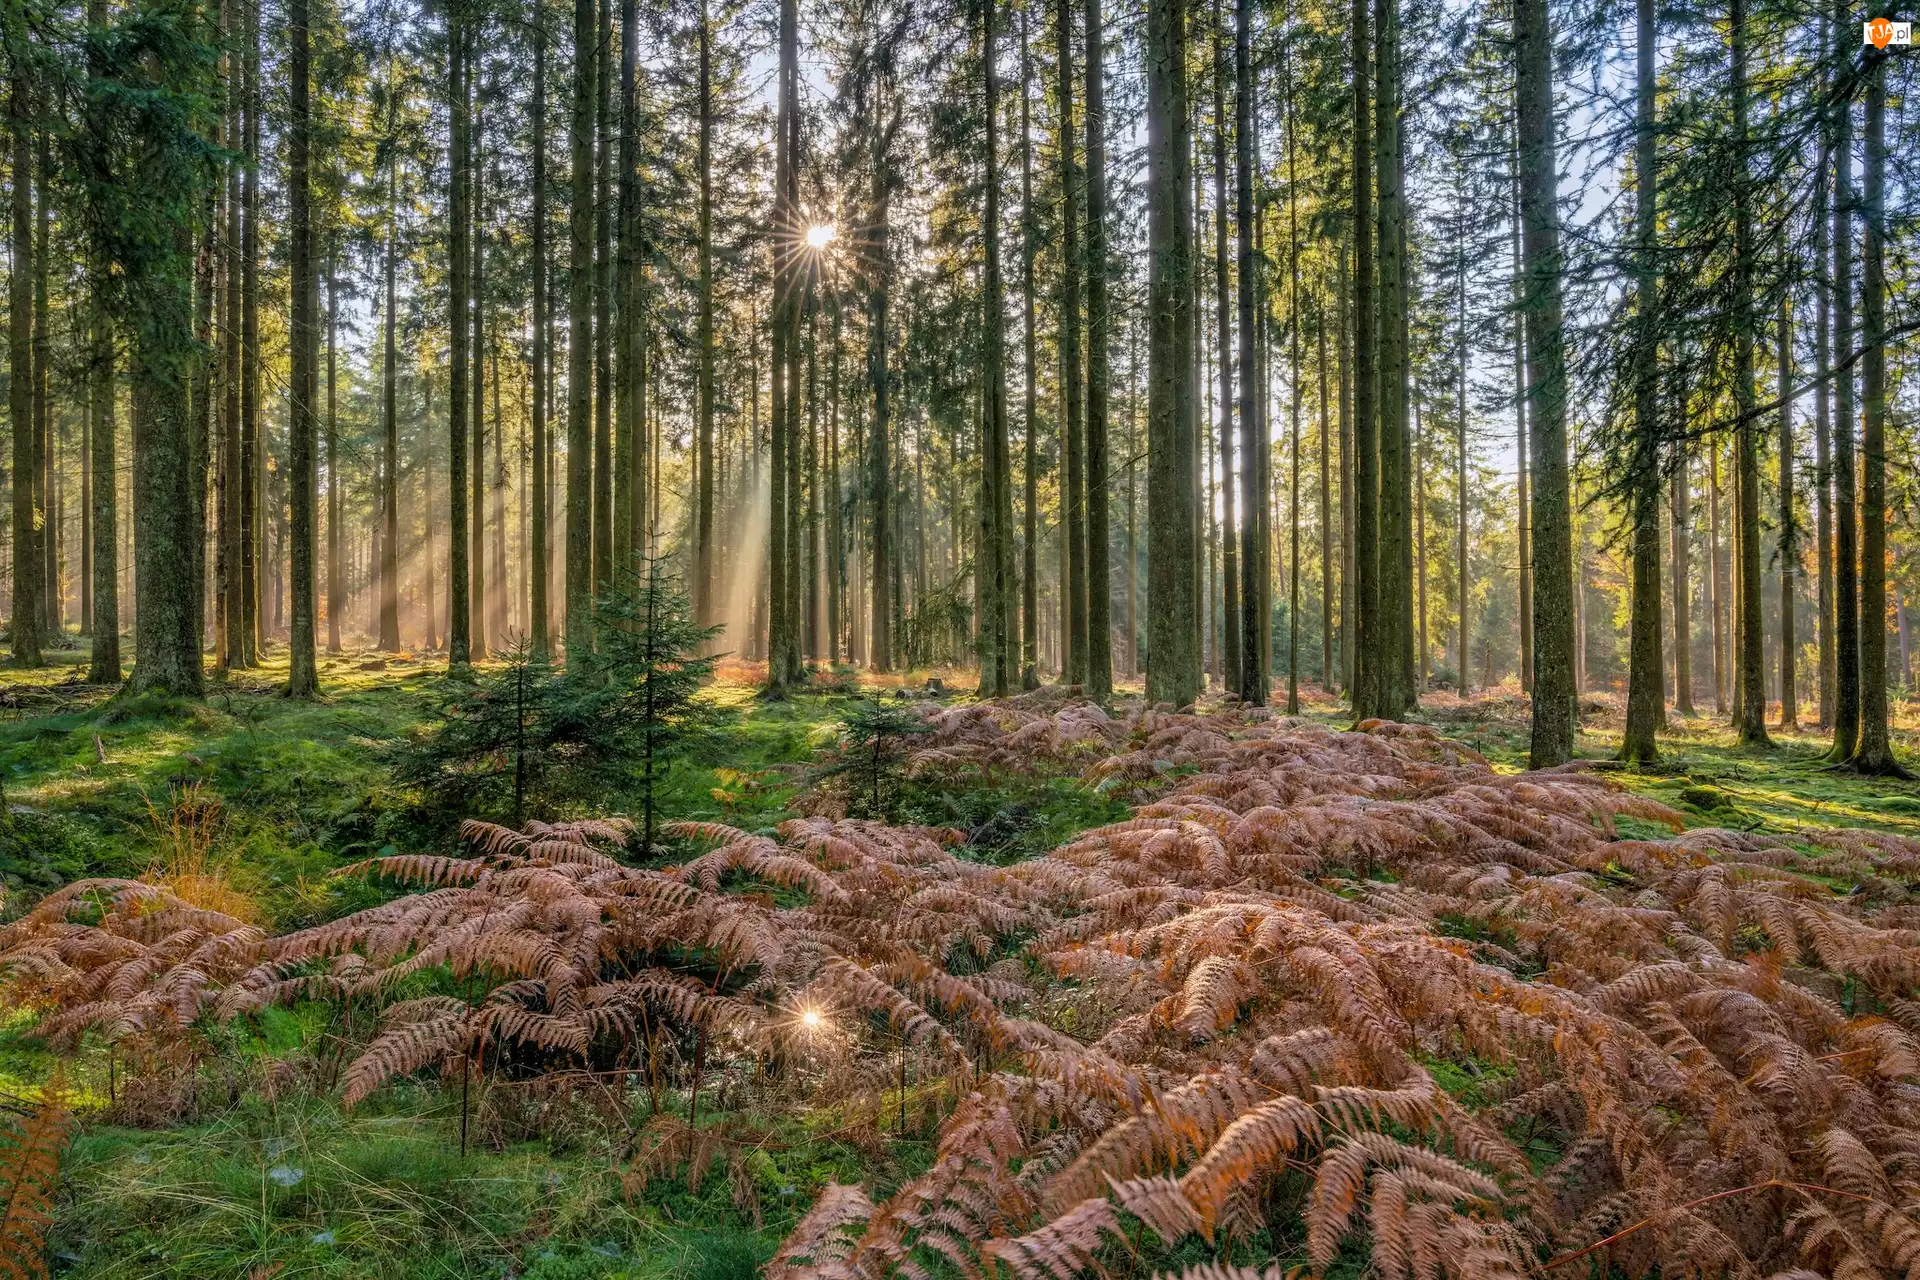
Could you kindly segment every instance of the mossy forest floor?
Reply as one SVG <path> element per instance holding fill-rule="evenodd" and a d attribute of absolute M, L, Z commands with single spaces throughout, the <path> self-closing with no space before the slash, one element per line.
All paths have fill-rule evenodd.
<path fill-rule="evenodd" d="M 55 1274 L 74 1277 L 685 1277 L 744 1280 L 829 1178 L 888 1186 L 926 1167 L 937 1109 L 915 1096 L 885 1098 L 878 1131 L 828 1110 L 759 1109 L 750 1095 L 701 1112 L 729 1151 L 691 1189 L 685 1177 L 637 1179 L 630 1146 L 649 1101 L 490 1097 L 462 1152 L 458 1085 L 390 1088 L 349 1114 L 329 1100 L 339 1057 L 322 1010 L 274 1012 L 230 1033 L 221 1060 L 207 1065 L 192 1119 L 156 1128 L 117 1127 L 89 1117 L 114 1085 L 105 1051 L 89 1049 L 62 1069 L 82 1118 L 66 1166 L 53 1239 Z M 165 871 L 172 813 L 183 789 L 209 802 L 208 854 L 228 883 L 276 931 L 324 920 L 366 904 L 373 889 L 329 874 L 344 863 L 386 851 L 431 851 L 451 845 L 452 822 L 394 783 L 392 759 L 433 722 L 445 659 L 357 652 L 322 659 L 320 702 L 283 699 L 284 656 L 213 687 L 204 703 L 132 698 L 80 683 L 84 654 L 63 649 L 41 671 L 0 671 L 0 876 L 8 914 L 72 877 Z M 1920 784 L 1862 779 L 1823 765 L 1824 740 L 1809 729 L 1764 752 L 1736 751 L 1724 717 L 1675 722 L 1661 766 L 1613 775 L 1706 824 L 1787 833 L 1810 826 L 1870 826 L 1920 837 Z M 736 711 L 721 733 L 672 766 L 662 807 L 667 814 L 760 829 L 781 819 L 860 684 L 842 677 L 831 690 L 766 703 L 747 684 L 721 681 L 706 693 Z M 1011 778 L 983 787 L 910 789 L 899 818 L 990 831 L 980 856 L 1021 859 L 1126 813 L 1117 801 L 1070 778 Z M 1525 766 L 1526 703 L 1510 688 L 1466 701 L 1435 694 L 1422 715 L 1507 769 Z M 20 1110 L 52 1076 L 56 1061 L 30 1038 L 27 1015 L 0 1010 L 0 1106 Z M 1618 746 L 1619 707 L 1604 695 L 1591 703 L 1581 754 L 1603 758 Z M 1920 707 L 1900 706 L 1896 742 L 1908 762 L 1920 760 Z M 1334 700 L 1308 696 L 1307 717 L 1341 724 Z"/>

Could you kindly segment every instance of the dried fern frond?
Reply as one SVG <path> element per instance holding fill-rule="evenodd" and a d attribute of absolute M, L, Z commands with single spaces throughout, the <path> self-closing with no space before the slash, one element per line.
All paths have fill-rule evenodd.
<path fill-rule="evenodd" d="M 0 1125 L 0 1280 L 38 1280 L 46 1275 L 46 1232 L 52 1221 L 52 1205 L 71 1122 L 58 1075 L 43 1091 L 41 1103 L 18 1125 Z"/>

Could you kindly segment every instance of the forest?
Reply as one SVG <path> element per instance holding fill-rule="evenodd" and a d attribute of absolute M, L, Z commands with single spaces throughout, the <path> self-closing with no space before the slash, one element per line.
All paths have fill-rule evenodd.
<path fill-rule="evenodd" d="M 1920 263 L 1920 60 L 1886 0 L 355 0 L 0 0 L 7 303 L 0 608 L 0 1280 L 436 1276 L 558 1280 L 1920 1279 Z"/>

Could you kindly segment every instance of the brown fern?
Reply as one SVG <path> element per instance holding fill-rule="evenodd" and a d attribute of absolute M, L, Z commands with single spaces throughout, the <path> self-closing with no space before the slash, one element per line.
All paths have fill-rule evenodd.
<path fill-rule="evenodd" d="M 38 1280 L 46 1275 L 46 1232 L 52 1221 L 52 1204 L 70 1126 L 59 1075 L 43 1090 L 41 1103 L 18 1125 L 0 1127 L 0 1280 Z"/>

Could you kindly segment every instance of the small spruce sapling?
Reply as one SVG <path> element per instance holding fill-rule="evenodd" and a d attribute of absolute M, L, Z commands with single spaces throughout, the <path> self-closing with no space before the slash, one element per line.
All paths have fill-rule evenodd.
<path fill-rule="evenodd" d="M 722 710 L 697 695 L 711 679 L 719 654 L 709 651 L 723 628 L 698 623 L 679 577 L 663 568 L 663 557 L 636 555 L 637 565 L 622 588 L 600 599 L 596 615 L 598 646 L 590 672 L 618 693 L 639 766 L 642 849 L 651 852 L 657 812 L 656 787 L 663 768 L 718 723 Z"/>
<path fill-rule="evenodd" d="M 521 637 L 496 650 L 499 666 L 474 670 L 470 678 L 447 681 L 437 730 L 410 744 L 397 764 L 400 781 L 418 788 L 431 804 L 476 817 L 506 816 L 517 828 L 530 814 L 545 814 L 568 800 L 593 800 L 603 793 L 607 778 L 590 769 L 583 772 L 572 766 L 594 759 L 588 744 L 580 740 L 584 725 L 568 711 L 569 695 L 559 673 Z"/>
<path fill-rule="evenodd" d="M 841 724 L 845 747 L 841 761 L 825 770 L 826 774 L 855 774 L 859 790 L 864 790 L 869 798 L 869 816 L 885 820 L 890 819 L 891 805 L 882 799 L 885 786 L 888 801 L 897 789 L 894 779 L 908 737 L 928 732 L 932 728 L 912 708 L 863 699 L 854 701 L 842 717 Z"/>
<path fill-rule="evenodd" d="M 520 638 L 499 651 L 500 665 L 476 668 L 470 680 L 448 681 L 439 728 L 407 749 L 398 774 L 437 807 L 469 816 L 510 818 L 516 828 L 530 817 L 548 817 L 566 808 L 601 811 L 637 800 L 644 832 L 642 848 L 650 848 L 658 811 L 656 791 L 663 767 L 720 719 L 721 709 L 696 695 L 711 676 L 715 659 L 705 653 L 719 630 L 696 624 L 678 581 L 654 560 L 629 575 L 629 581 L 598 603 L 598 648 L 589 661 L 559 672 Z"/>

